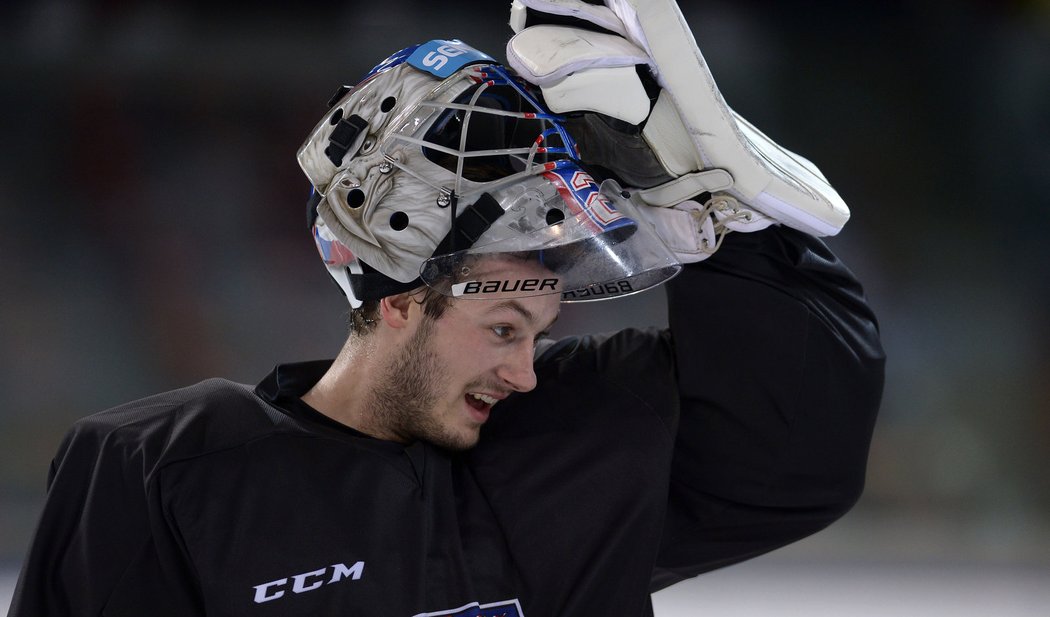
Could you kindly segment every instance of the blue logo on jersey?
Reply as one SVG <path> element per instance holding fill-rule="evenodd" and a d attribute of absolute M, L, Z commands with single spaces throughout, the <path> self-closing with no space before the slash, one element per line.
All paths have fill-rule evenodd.
<path fill-rule="evenodd" d="M 476 602 L 459 608 L 446 611 L 419 614 L 413 617 L 525 617 L 517 600 L 506 601 L 483 605 Z"/>
<path fill-rule="evenodd" d="M 456 39 L 450 40 L 433 40 L 418 46 L 406 60 L 411 66 L 430 73 L 435 76 L 443 79 L 448 77 L 468 64 L 483 62 L 494 62 L 493 58 Z"/>

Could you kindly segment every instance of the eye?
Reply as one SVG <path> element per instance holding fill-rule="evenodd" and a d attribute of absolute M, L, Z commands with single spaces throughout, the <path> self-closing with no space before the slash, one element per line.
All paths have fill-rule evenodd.
<path fill-rule="evenodd" d="M 505 325 L 499 325 L 497 326 L 493 326 L 491 329 L 495 335 L 499 338 L 503 340 L 512 340 L 514 335 L 514 331 L 513 327 Z"/>

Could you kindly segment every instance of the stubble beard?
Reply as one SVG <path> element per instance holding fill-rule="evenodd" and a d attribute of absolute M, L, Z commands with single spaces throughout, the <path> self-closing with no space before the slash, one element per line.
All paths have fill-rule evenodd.
<path fill-rule="evenodd" d="M 442 424 L 437 416 L 438 406 L 442 399 L 441 394 L 450 381 L 448 374 L 434 350 L 432 338 L 435 325 L 433 318 L 425 317 L 417 330 L 393 360 L 384 368 L 382 381 L 373 389 L 370 407 L 376 420 L 401 439 L 407 441 L 421 440 L 449 450 L 464 450 L 473 447 L 477 441 L 477 434 L 470 435 L 460 434 Z"/>

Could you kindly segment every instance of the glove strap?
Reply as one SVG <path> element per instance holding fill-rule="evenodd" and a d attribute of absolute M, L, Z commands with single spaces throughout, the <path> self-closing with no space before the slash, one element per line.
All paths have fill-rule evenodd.
<path fill-rule="evenodd" d="M 687 174 L 661 185 L 646 189 L 634 191 L 642 201 L 651 206 L 666 207 L 677 205 L 704 192 L 712 193 L 729 189 L 732 185 L 732 176 L 723 169 L 711 169 Z"/>

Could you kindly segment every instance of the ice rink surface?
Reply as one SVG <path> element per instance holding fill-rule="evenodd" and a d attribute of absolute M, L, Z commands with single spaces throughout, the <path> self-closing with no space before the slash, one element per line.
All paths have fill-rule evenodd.
<path fill-rule="evenodd" d="M 659 592 L 653 596 L 656 617 L 712 616 L 719 617 L 1045 617 L 1050 613 L 1050 571 L 1009 567 L 994 567 L 930 565 L 823 563 L 767 563 L 758 560 L 711 573 Z M 8 569 L 0 572 L 0 614 L 6 614 L 15 583 L 16 571 Z"/>
<path fill-rule="evenodd" d="M 989 617 L 1045 617 L 1050 614 L 1050 570 L 968 566 L 881 564 L 764 564 L 759 560 L 710 573 L 659 592 L 653 596 L 656 615 L 660 617 L 682 617 L 696 615 L 724 617 Z"/>
<path fill-rule="evenodd" d="M 17 576 L 17 570 L 11 569 L 4 569 L 0 571 L 0 614 L 6 615 L 9 608 Z"/>

